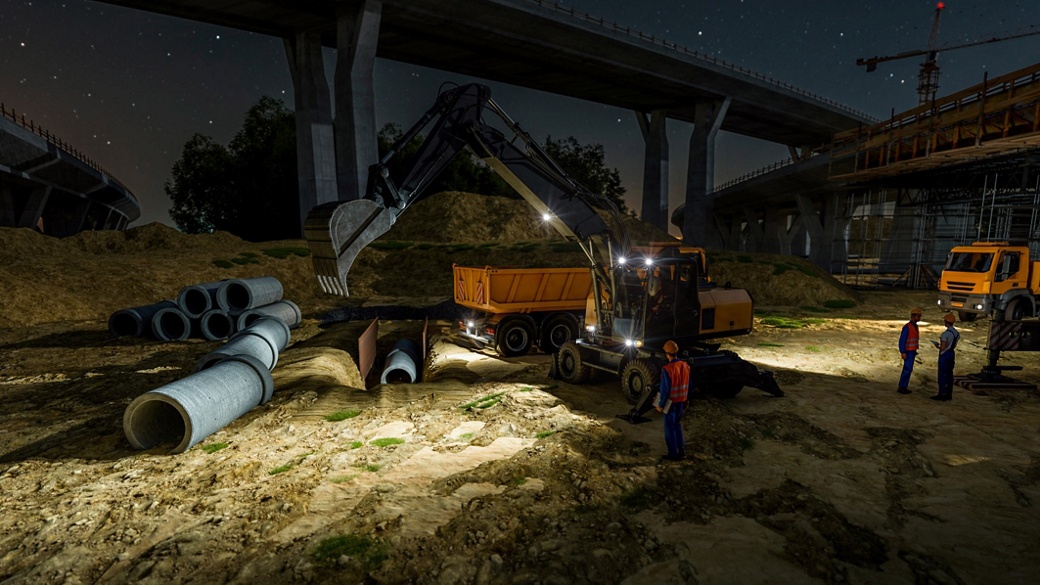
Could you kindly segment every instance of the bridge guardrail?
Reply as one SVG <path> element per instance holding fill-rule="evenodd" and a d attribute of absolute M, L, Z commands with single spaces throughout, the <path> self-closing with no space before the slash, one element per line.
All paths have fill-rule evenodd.
<path fill-rule="evenodd" d="M 31 119 L 27 120 L 24 113 L 19 117 L 14 108 L 7 109 L 4 103 L 0 103 L 0 116 L 9 119 L 23 128 L 43 138 L 49 143 L 74 156 L 88 166 L 96 171 L 107 176 L 109 180 L 122 188 L 125 192 L 136 200 L 136 196 L 122 183 L 103 167 L 63 140 L 35 123 Z"/>
<path fill-rule="evenodd" d="M 524 0 L 530 3 L 581 19 L 592 24 L 596 24 L 606 29 L 621 33 L 712 63 L 804 96 L 868 120 L 879 121 L 877 117 L 871 116 L 830 99 L 812 93 L 792 85 L 718 58 L 716 56 L 688 49 L 688 47 L 669 42 L 665 39 L 643 33 L 604 19 L 570 8 L 565 7 L 556 2 L 548 0 Z"/>

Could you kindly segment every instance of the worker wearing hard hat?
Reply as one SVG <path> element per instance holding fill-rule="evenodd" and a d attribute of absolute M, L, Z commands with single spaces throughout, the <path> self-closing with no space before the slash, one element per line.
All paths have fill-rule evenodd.
<path fill-rule="evenodd" d="M 669 362 L 662 368 L 656 411 L 664 413 L 664 430 L 667 453 L 661 459 L 668 461 L 677 461 L 685 459 L 685 443 L 681 422 L 687 400 L 691 377 L 689 364 L 684 360 L 678 358 L 679 348 L 675 341 L 670 340 L 665 343 L 663 349 Z"/>
<path fill-rule="evenodd" d="M 897 390 L 901 394 L 907 394 L 911 393 L 908 387 L 919 347 L 919 331 L 917 323 L 921 320 L 923 313 L 922 308 L 916 307 L 910 310 L 910 319 L 902 328 L 899 340 L 899 352 L 904 363 Z"/>
<path fill-rule="evenodd" d="M 959 333 L 954 326 L 956 319 L 955 315 L 951 313 L 946 313 L 943 318 L 946 329 L 942 334 L 937 345 L 939 350 L 938 367 L 938 393 L 930 398 L 934 400 L 947 401 L 952 400 L 952 395 L 955 360 L 955 350 L 960 338 Z"/>

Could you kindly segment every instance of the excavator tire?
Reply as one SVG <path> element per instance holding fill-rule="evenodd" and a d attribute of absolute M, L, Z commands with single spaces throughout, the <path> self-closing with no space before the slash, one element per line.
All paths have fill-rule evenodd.
<path fill-rule="evenodd" d="M 627 401 L 631 404 L 636 404 L 646 392 L 656 392 L 660 381 L 660 368 L 651 360 L 638 358 L 630 361 L 624 368 L 621 379 L 621 389 Z"/>
<path fill-rule="evenodd" d="M 500 354 L 506 357 L 514 357 L 527 354 L 531 347 L 534 335 L 532 326 L 523 319 L 513 318 L 502 323 L 498 326 L 496 334 L 496 348 Z"/>
<path fill-rule="evenodd" d="M 563 381 L 574 384 L 579 384 L 588 379 L 590 372 L 590 368 L 583 363 L 580 350 L 574 341 L 567 341 L 560 348 L 556 356 L 557 376 Z"/>
<path fill-rule="evenodd" d="M 573 340 L 577 337 L 577 325 L 574 318 L 569 315 L 561 314 L 552 317 L 547 320 L 542 330 L 542 337 L 540 343 L 541 350 L 546 353 L 556 353 L 562 346 L 565 342 Z"/>

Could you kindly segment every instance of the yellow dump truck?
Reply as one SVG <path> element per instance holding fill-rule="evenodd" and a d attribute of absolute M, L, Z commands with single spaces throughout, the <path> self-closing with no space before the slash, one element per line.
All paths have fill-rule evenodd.
<path fill-rule="evenodd" d="M 1002 242 L 976 242 L 970 245 L 953 247 L 948 255 L 947 261 L 940 277 L 938 306 L 943 309 L 957 312 L 961 321 L 972 321 L 979 315 L 999 314 L 1010 321 L 1036 315 L 1037 296 L 1040 292 L 1040 262 L 1031 261 L 1029 247 Z"/>
<path fill-rule="evenodd" d="M 487 266 L 480 268 L 454 265 L 454 297 L 457 304 L 471 311 L 459 321 L 459 335 L 481 347 L 490 346 L 506 357 L 526 354 L 534 344 L 547 353 L 555 353 L 562 344 L 577 337 L 591 287 L 591 273 L 589 268 L 504 268 Z"/>

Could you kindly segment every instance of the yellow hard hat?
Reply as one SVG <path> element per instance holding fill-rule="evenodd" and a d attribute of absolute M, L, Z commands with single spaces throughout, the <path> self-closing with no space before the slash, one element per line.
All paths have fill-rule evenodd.
<path fill-rule="evenodd" d="M 956 322 L 956 316 L 952 313 L 948 313 L 943 316 L 943 321 L 946 323 L 952 324 L 952 323 Z"/>
<path fill-rule="evenodd" d="M 669 340 L 664 344 L 663 349 L 667 354 L 676 355 L 678 354 L 679 348 L 677 344 L 673 340 Z"/>
<path fill-rule="evenodd" d="M 913 315 L 923 315 L 923 309 L 919 307 L 916 307 L 911 309 L 910 313 L 911 317 Z"/>

